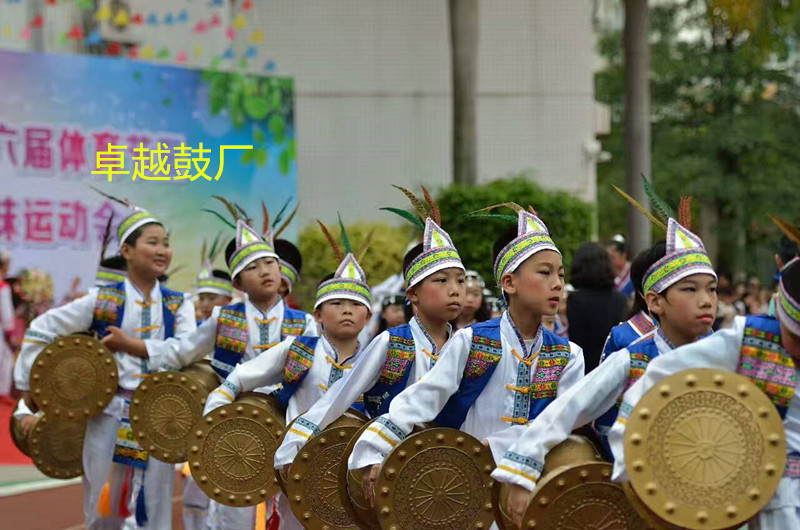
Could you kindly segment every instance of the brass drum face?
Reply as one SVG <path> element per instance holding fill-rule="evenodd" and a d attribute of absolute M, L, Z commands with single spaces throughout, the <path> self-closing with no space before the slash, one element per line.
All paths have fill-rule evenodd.
<path fill-rule="evenodd" d="M 285 466 L 280 469 L 275 468 L 274 473 L 281 492 L 285 495 L 287 495 L 287 491 L 286 487 L 288 479 L 288 470 L 290 466 Z M 285 438 L 297 419 L 296 417 L 287 425 L 277 442 L 276 447 L 280 447 L 282 445 Z"/>
<path fill-rule="evenodd" d="M 644 522 L 628 501 L 621 485 L 611 481 L 612 464 L 604 462 L 588 462 L 560 468 L 549 474 L 538 484 L 523 520 L 522 528 L 534 528 L 548 530 L 590 529 L 643 530 L 647 528 Z"/>
<path fill-rule="evenodd" d="M 51 418 L 44 414 L 35 424 L 29 437 L 31 457 L 36 467 L 43 473 L 51 478 L 66 479 L 76 477 L 83 473 L 82 460 L 82 449 L 86 426 L 85 422 L 70 421 L 58 418 Z"/>
<path fill-rule="evenodd" d="M 357 470 L 349 470 L 347 463 L 357 441 L 366 430 L 376 419 L 373 419 L 362 425 L 347 445 L 342 456 L 338 472 L 340 502 L 356 526 L 362 530 L 380 530 L 380 526 L 375 509 L 373 509 L 364 495 L 360 474 Z"/>
<path fill-rule="evenodd" d="M 139 443 L 156 459 L 169 463 L 178 463 L 186 460 L 188 448 L 193 440 L 194 433 L 201 419 L 206 399 L 209 393 L 219 385 L 219 378 L 209 363 L 204 360 L 181 371 L 170 371 L 151 374 L 142 382 L 132 396 L 130 413 L 132 429 Z"/>
<path fill-rule="evenodd" d="M 31 395 L 37 406 L 52 418 L 60 418 L 76 420 L 85 420 L 103 411 L 117 391 L 118 382 L 117 365 L 111 352 L 102 344 L 92 336 L 76 334 L 59 338 L 44 348 L 35 361 L 31 370 L 30 381 Z"/>
<path fill-rule="evenodd" d="M 421 528 L 432 530 L 464 530 L 472 528 L 490 528 L 494 521 L 491 494 L 493 482 L 490 475 L 495 466 L 490 450 L 475 438 L 458 430 L 446 428 L 432 428 L 411 435 L 393 449 L 382 464 L 376 484 L 376 505 L 381 528 L 387 530 L 398 530 Z"/>
<path fill-rule="evenodd" d="M 293 513 L 306 529 L 315 530 L 332 530 L 356 528 L 355 524 L 343 506 L 340 498 L 338 474 L 345 448 L 364 422 L 364 418 L 347 413 L 317 435 L 311 438 L 300 451 L 292 464 L 288 474 L 287 495 Z"/>
<path fill-rule="evenodd" d="M 212 499 L 222 504 L 239 507 L 253 506 L 273 496 L 279 489 L 273 470 L 273 457 L 285 424 L 284 412 L 274 397 L 251 392 L 242 394 L 235 402 L 217 409 L 206 415 L 196 430 L 193 444 L 189 450 L 189 459 L 192 475 L 199 487 Z"/>
<path fill-rule="evenodd" d="M 670 524 L 689 529 L 720 529 L 741 525 L 761 510 L 775 492 L 782 475 L 786 459 L 786 440 L 781 419 L 771 400 L 747 378 L 738 374 L 708 369 L 686 370 L 664 379 L 643 397 L 630 416 L 624 437 L 626 461 L 632 487 L 645 505 L 656 515 Z"/>
<path fill-rule="evenodd" d="M 31 456 L 28 438 L 23 435 L 21 423 L 21 419 L 12 415 L 9 420 L 9 428 L 12 440 L 14 444 L 21 452 L 27 456 Z"/>

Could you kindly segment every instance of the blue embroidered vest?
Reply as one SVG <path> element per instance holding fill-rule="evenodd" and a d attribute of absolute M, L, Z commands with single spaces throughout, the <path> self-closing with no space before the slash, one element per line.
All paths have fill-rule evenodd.
<path fill-rule="evenodd" d="M 798 383 L 798 375 L 793 359 L 781 345 L 781 333 L 779 321 L 773 317 L 763 316 L 747 316 L 746 320 L 737 373 L 747 377 L 770 398 L 783 419 L 784 419 Z"/>
<path fill-rule="evenodd" d="M 654 323 L 643 312 L 639 312 L 627 321 L 613 327 L 606 340 L 602 353 L 600 363 L 607 356 L 628 346 L 642 337 L 655 329 Z"/>
<path fill-rule="evenodd" d="M 501 317 L 484 322 L 472 325 L 473 335 L 470 351 L 459 388 L 455 394 L 451 397 L 435 420 L 442 427 L 460 428 L 465 420 L 469 410 L 486 387 L 502 356 Z M 529 380 L 531 385 L 522 392 L 515 392 L 515 419 L 518 412 L 523 419 L 532 420 L 542 412 L 547 405 L 555 399 L 561 375 L 570 358 L 569 341 L 556 335 L 545 328 L 543 331 L 542 344 L 538 357 L 537 367 L 531 379 L 529 372 L 524 373 L 525 385 Z"/>
<path fill-rule="evenodd" d="M 125 296 L 125 282 L 114 284 L 99 288 L 90 330 L 96 332 L 100 337 L 104 337 L 108 334 L 107 327 L 112 326 L 121 327 L 124 314 Z M 173 337 L 175 330 L 175 313 L 183 302 L 185 294 L 170 290 L 163 286 L 159 286 L 162 302 L 162 316 L 165 333 L 165 339 Z"/>
<path fill-rule="evenodd" d="M 294 339 L 287 354 L 284 369 L 284 379 L 280 389 L 272 394 L 278 398 L 284 409 L 288 407 L 289 400 L 305 378 L 313 363 L 315 350 L 319 340 L 319 337 L 305 337 L 301 336 Z"/>
<path fill-rule="evenodd" d="M 211 361 L 213 369 L 223 378 L 225 378 L 241 361 L 249 341 L 248 327 L 246 317 L 245 302 L 224 306 L 220 311 L 217 324 L 217 332 L 215 346 Z M 296 336 L 301 334 L 305 331 L 306 313 L 285 307 L 281 331 L 281 340 L 291 335 Z"/>
<path fill-rule="evenodd" d="M 647 367 L 652 360 L 658 357 L 659 353 L 655 339 L 655 333 L 652 333 L 634 342 L 627 347 L 630 359 L 630 364 L 628 376 L 623 388 L 615 404 L 601 416 L 595 420 L 595 426 L 599 432 L 601 440 L 609 457 L 613 456 L 612 455 L 607 439 L 608 432 L 616 420 L 624 394 L 633 385 L 643 376 Z"/>
<path fill-rule="evenodd" d="M 390 336 L 386 354 L 386 358 L 377 383 L 364 394 L 364 402 L 366 410 L 370 417 L 376 417 L 388 412 L 389 405 L 392 399 L 406 388 L 408 379 L 414 362 L 416 353 L 415 344 L 410 325 L 407 323 L 388 330 Z"/>

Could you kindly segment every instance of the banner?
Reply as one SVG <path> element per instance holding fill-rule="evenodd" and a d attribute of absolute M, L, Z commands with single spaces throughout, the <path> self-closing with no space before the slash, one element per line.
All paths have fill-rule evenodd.
<path fill-rule="evenodd" d="M 74 278 L 79 277 L 84 290 L 93 284 L 104 227 L 115 210 L 114 225 L 122 220 L 124 208 L 100 196 L 90 186 L 143 207 L 162 220 L 170 232 L 174 255 L 171 267 L 185 267 L 168 281 L 171 288 L 189 290 L 199 267 L 202 241 L 222 232 L 227 242 L 234 232 L 204 208 L 229 216 L 222 205 L 210 196 L 219 194 L 241 206 L 261 229 L 261 200 L 274 215 L 290 200 L 289 211 L 296 205 L 296 180 L 293 83 L 290 79 L 168 67 L 111 58 L 23 53 L 0 51 L 0 247 L 10 251 L 12 275 L 21 268 L 42 268 L 53 276 L 57 301 L 68 290 Z M 291 225 L 283 237 L 295 238 L 297 229 Z M 117 251 L 116 241 L 108 254 Z M 221 258 L 216 266 L 226 268 Z"/>

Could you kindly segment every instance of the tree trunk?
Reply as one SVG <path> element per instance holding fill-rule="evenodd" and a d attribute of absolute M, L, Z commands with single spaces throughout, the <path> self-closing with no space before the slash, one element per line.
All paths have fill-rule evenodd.
<path fill-rule="evenodd" d="M 472 185 L 477 182 L 476 102 L 478 33 L 478 0 L 449 0 L 452 73 L 453 115 L 453 178 L 456 183 Z"/>
<path fill-rule="evenodd" d="M 625 137 L 627 188 L 628 193 L 643 205 L 647 206 L 647 198 L 641 182 L 641 174 L 651 177 L 650 79 L 651 56 L 648 37 L 649 31 L 649 10 L 647 0 L 625 0 L 624 54 L 625 62 Z M 635 208 L 629 205 L 627 211 L 627 226 L 628 242 L 632 253 L 637 253 L 649 247 L 652 241 L 650 225 Z"/>

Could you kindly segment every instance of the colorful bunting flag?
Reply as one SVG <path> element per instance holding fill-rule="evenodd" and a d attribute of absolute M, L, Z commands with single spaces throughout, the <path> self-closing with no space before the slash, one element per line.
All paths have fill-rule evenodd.
<path fill-rule="evenodd" d="M 233 27 L 238 30 L 244 29 L 247 25 L 247 21 L 245 17 L 240 12 L 234 19 L 233 23 Z"/>
<path fill-rule="evenodd" d="M 102 5 L 96 12 L 94 16 L 95 20 L 100 21 L 109 20 L 111 17 L 111 11 L 109 5 Z"/>
<path fill-rule="evenodd" d="M 264 42 L 265 36 L 264 31 L 259 29 L 257 30 L 256 30 L 251 34 L 250 41 L 251 44 L 260 44 Z"/>
<path fill-rule="evenodd" d="M 101 43 L 102 39 L 99 29 L 95 29 L 88 35 L 84 41 L 85 45 L 96 45 Z"/>

